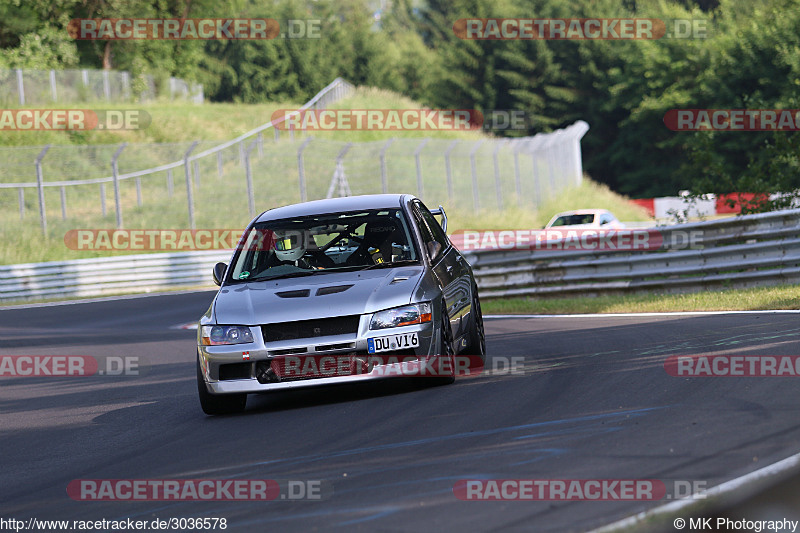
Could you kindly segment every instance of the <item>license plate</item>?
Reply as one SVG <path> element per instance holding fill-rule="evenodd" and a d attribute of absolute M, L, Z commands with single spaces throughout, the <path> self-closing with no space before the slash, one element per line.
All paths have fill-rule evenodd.
<path fill-rule="evenodd" d="M 382 337 L 368 338 L 368 353 L 374 353 L 418 347 L 419 345 L 418 333 L 409 333 Z"/>

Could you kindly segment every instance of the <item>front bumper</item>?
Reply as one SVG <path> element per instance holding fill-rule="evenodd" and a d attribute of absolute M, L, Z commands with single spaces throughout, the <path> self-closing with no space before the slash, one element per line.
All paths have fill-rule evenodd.
<path fill-rule="evenodd" d="M 254 393 L 357 382 L 418 374 L 431 374 L 431 363 L 437 360 L 435 352 L 439 342 L 438 333 L 430 323 L 378 330 L 369 330 L 370 314 L 361 317 L 357 333 L 272 342 L 265 342 L 260 328 L 252 327 L 254 342 L 246 344 L 214 346 L 198 345 L 198 358 L 207 391 L 213 394 L 231 394 Z M 394 352 L 368 353 L 368 342 L 370 338 L 416 333 L 420 346 Z M 265 371 L 270 368 L 277 370 L 278 379 L 272 374 L 269 381 L 265 382 Z"/>

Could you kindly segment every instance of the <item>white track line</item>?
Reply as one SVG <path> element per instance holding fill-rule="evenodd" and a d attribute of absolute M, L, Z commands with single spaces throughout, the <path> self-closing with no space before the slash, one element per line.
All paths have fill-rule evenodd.
<path fill-rule="evenodd" d="M 767 477 L 773 476 L 797 466 L 800 462 L 800 454 L 796 454 L 787 458 L 740 477 L 733 479 L 703 492 L 705 499 L 689 498 L 674 501 L 647 511 L 636 514 L 591 531 L 590 533 L 605 533 L 634 526 L 653 516 L 677 511 L 696 503 L 707 501 L 708 498 L 718 497 L 735 491 L 748 484 Z"/>
<path fill-rule="evenodd" d="M 8 310 L 58 306 L 63 305 L 71 305 L 102 302 L 120 300 L 125 300 L 160 296 L 186 294 L 200 292 L 210 292 L 211 289 L 191 289 L 179 291 L 169 291 L 148 293 L 125 295 L 90 298 L 74 300 L 68 300 L 52 302 L 13 305 L 0 305 L 0 311 Z"/>
<path fill-rule="evenodd" d="M 648 317 L 692 316 L 739 314 L 799 314 L 800 310 L 747 310 L 743 311 L 694 311 L 672 312 L 653 312 L 631 313 L 610 313 L 564 314 L 517 314 L 495 315 L 484 315 L 485 319 L 529 318 L 583 318 Z"/>

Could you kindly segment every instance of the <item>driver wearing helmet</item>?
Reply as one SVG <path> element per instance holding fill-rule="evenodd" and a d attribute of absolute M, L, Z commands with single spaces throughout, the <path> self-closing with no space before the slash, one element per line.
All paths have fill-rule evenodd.
<path fill-rule="evenodd" d="M 306 254 L 307 250 L 304 242 L 304 236 L 302 232 L 289 230 L 274 230 L 274 248 L 276 256 L 281 262 L 292 264 L 300 268 L 309 269 L 322 269 L 323 267 L 316 264 L 312 256 Z"/>

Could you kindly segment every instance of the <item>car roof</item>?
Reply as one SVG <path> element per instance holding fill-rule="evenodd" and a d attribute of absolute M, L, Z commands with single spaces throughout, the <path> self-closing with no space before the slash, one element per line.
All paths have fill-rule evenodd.
<path fill-rule="evenodd" d="M 578 215 L 585 214 L 592 214 L 596 215 L 603 214 L 612 214 L 608 210 L 604 209 L 580 209 L 576 210 L 561 212 L 557 214 L 552 218 L 563 216 Z"/>
<path fill-rule="evenodd" d="M 275 208 L 264 212 L 258 217 L 257 222 L 331 213 L 372 209 L 380 209 L 401 207 L 405 202 L 413 198 L 410 194 L 374 194 L 317 200 Z"/>

